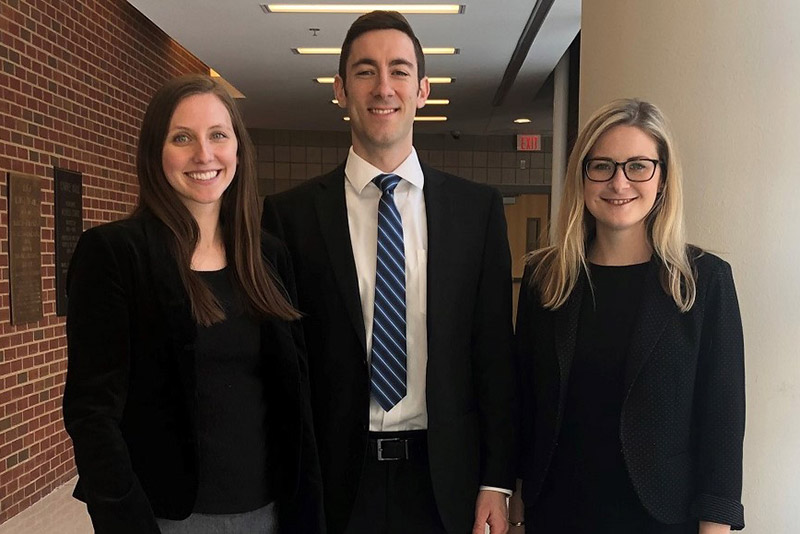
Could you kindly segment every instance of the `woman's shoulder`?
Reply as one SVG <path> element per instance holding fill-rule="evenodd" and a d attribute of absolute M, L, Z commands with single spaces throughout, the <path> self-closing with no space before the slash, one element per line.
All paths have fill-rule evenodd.
<path fill-rule="evenodd" d="M 690 263 L 697 273 L 698 278 L 715 274 L 713 273 L 729 271 L 730 273 L 731 268 L 730 264 L 720 257 L 709 251 L 694 245 L 689 244 L 687 247 L 687 255 Z"/>
<path fill-rule="evenodd" d="M 145 221 L 143 217 L 135 216 L 132 216 L 114 221 L 102 223 L 86 230 L 84 234 L 90 236 L 102 237 L 108 240 L 122 239 L 126 238 L 131 239 L 144 234 Z"/>
<path fill-rule="evenodd" d="M 126 264 L 139 264 L 147 258 L 159 258 L 169 256 L 168 238 L 169 230 L 161 221 L 154 217 L 140 214 L 135 215 L 115 221 L 101 224 L 86 230 L 81 236 L 74 254 L 82 258 L 93 258 L 98 261 L 106 262 L 111 261 L 119 265 Z"/>
<path fill-rule="evenodd" d="M 725 260 L 713 253 L 695 246 L 688 245 L 689 260 L 694 271 L 698 292 L 698 298 L 705 298 L 701 295 L 706 295 L 710 291 L 713 295 L 720 291 L 735 293 L 735 287 L 731 265 Z"/>
<path fill-rule="evenodd" d="M 100 246 L 118 251 L 123 251 L 132 245 L 135 246 L 146 242 L 145 221 L 140 217 L 129 217 L 120 220 L 104 223 L 88 229 L 81 235 L 80 242 L 83 248 L 90 247 L 92 248 Z"/>
<path fill-rule="evenodd" d="M 556 251 L 554 247 L 550 246 L 527 253 L 524 258 L 524 270 L 520 288 L 521 301 L 524 301 L 533 310 L 544 310 L 542 303 L 541 285 L 546 283 L 547 271 L 552 268 L 552 265 Z"/>

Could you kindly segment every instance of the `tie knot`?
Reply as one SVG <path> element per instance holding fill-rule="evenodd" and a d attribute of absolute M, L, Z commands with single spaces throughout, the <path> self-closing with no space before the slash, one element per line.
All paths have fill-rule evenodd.
<path fill-rule="evenodd" d="M 383 193 L 392 193 L 398 184 L 401 179 L 398 175 L 389 173 L 385 174 L 381 174 L 377 176 L 372 181 L 380 188 Z"/>

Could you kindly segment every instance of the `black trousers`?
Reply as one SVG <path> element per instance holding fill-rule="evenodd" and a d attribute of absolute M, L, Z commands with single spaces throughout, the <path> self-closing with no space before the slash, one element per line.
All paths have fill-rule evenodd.
<path fill-rule="evenodd" d="M 346 534 L 446 534 L 437 509 L 431 483 L 425 431 L 370 433 L 370 446 L 363 470 L 357 495 Z M 378 438 L 408 440 L 408 459 L 380 460 L 376 451 Z M 403 451 L 405 443 L 388 442 L 387 455 L 393 458 L 398 450 Z"/>

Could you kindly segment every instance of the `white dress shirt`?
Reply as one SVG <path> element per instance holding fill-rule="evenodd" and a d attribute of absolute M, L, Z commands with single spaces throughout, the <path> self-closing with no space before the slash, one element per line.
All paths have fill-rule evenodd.
<path fill-rule="evenodd" d="M 424 177 L 416 151 L 412 148 L 411 154 L 392 172 L 402 178 L 394 190 L 394 201 L 402 221 L 406 266 L 407 394 L 387 413 L 371 395 L 369 430 L 379 432 L 427 429 L 426 386 L 427 348 L 427 217 L 423 191 Z M 351 146 L 346 164 L 344 186 L 350 236 L 356 268 L 366 337 L 367 357 L 371 356 L 377 253 L 377 235 L 378 207 L 382 191 L 371 181 L 383 172 L 357 155 Z M 511 495 L 511 489 L 481 486 L 480 490 L 492 490 Z"/>
<path fill-rule="evenodd" d="M 426 393 L 427 341 L 426 307 L 427 289 L 427 221 L 423 191 L 424 177 L 416 152 L 413 148 L 410 155 L 392 172 L 402 178 L 394 192 L 394 201 L 401 218 L 403 226 L 406 270 L 407 395 L 387 413 L 371 396 L 370 401 L 370 431 L 394 431 L 427 429 Z M 346 164 L 344 186 L 350 236 L 357 274 L 362 311 L 366 335 L 367 357 L 371 355 L 377 252 L 378 205 L 382 192 L 371 180 L 383 172 L 357 155 L 351 147 Z"/>

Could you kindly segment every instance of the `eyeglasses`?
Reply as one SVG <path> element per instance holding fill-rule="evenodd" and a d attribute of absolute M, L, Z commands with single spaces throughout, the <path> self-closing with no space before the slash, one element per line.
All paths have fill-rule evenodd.
<path fill-rule="evenodd" d="M 632 159 L 622 162 L 618 162 L 608 158 L 591 158 L 584 161 L 584 176 L 589 180 L 595 182 L 605 182 L 611 180 L 616 172 L 617 167 L 621 167 L 627 180 L 634 182 L 646 182 L 653 178 L 657 165 L 664 163 L 656 159 L 638 158 Z"/>

